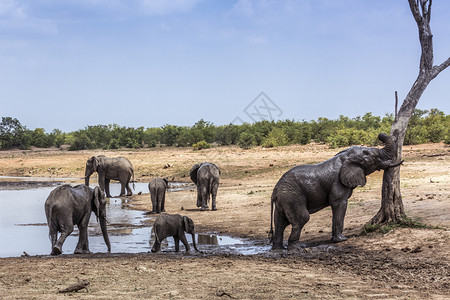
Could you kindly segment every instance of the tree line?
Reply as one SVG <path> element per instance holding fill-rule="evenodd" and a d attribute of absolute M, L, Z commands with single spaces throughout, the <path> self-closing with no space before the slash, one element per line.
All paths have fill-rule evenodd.
<path fill-rule="evenodd" d="M 40 128 L 29 130 L 16 119 L 9 117 L 3 117 L 0 126 L 0 149 L 29 149 L 33 146 L 41 148 L 58 147 L 69 144 L 69 150 L 136 148 L 144 148 L 162 146 L 192 147 L 196 149 L 209 148 L 213 142 L 219 145 L 237 145 L 243 148 L 250 148 L 255 146 L 272 147 L 293 144 L 307 144 L 311 142 L 325 143 L 332 147 L 342 147 L 361 144 L 373 146 L 378 143 L 377 137 L 380 132 L 389 133 L 394 117 L 390 113 L 382 117 L 366 113 L 365 115 L 351 118 L 342 115 L 337 119 L 320 118 L 310 121 L 299 121 L 289 120 L 269 121 L 265 120 L 253 123 L 217 125 L 202 119 L 191 126 L 185 126 L 165 125 L 161 127 L 146 128 L 142 127 L 136 128 L 120 126 L 115 124 L 90 126 L 73 132 L 66 133 L 56 128 L 48 134 L 44 129 Z M 424 143 L 434 143 L 443 141 L 450 145 L 450 116 L 437 109 L 424 110 L 416 109 L 410 120 L 404 143 L 408 145 Z"/>

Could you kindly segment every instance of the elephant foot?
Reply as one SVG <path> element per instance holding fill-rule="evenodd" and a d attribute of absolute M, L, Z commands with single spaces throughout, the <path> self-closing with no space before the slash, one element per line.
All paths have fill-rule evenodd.
<path fill-rule="evenodd" d="M 273 244 L 272 249 L 273 250 L 286 250 L 286 246 L 285 248 L 283 244 Z"/>
<path fill-rule="evenodd" d="M 207 211 L 208 209 L 208 207 L 202 207 L 201 206 L 200 211 Z"/>
<path fill-rule="evenodd" d="M 211 210 L 213 211 L 217 211 L 217 207 L 213 207 Z"/>
<path fill-rule="evenodd" d="M 54 246 L 52 250 L 51 255 L 60 255 L 62 252 L 61 248 L 60 248 L 56 246 Z"/>
<path fill-rule="evenodd" d="M 336 236 L 334 236 L 332 237 L 332 241 L 336 243 L 346 241 L 347 239 L 347 237 L 343 236 L 345 235 L 340 234 Z"/>
<path fill-rule="evenodd" d="M 160 250 L 161 249 L 152 248 L 151 251 L 153 253 L 159 252 Z"/>
<path fill-rule="evenodd" d="M 132 196 L 133 194 L 134 193 L 129 193 L 125 196 Z"/>
<path fill-rule="evenodd" d="M 112 198 L 112 197 L 109 193 L 108 195 L 107 193 L 106 198 Z"/>
<path fill-rule="evenodd" d="M 162 209 L 161 212 L 166 212 L 166 210 L 164 209 Z"/>

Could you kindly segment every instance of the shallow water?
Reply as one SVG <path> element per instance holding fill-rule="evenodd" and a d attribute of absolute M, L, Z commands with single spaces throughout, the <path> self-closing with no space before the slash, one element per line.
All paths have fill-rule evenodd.
<path fill-rule="evenodd" d="M 30 255 L 45 255 L 50 253 L 51 249 L 44 208 L 45 201 L 49 194 L 55 187 L 36 188 L 15 190 L 0 190 L 0 257 L 16 257 L 21 255 L 24 251 Z M 108 230 L 111 243 L 112 253 L 134 253 L 149 252 L 153 243 L 151 228 L 143 221 L 157 217 L 146 215 L 141 211 L 130 209 L 127 197 L 112 197 L 107 205 Z M 268 245 L 255 245 L 253 241 L 208 233 L 199 233 L 196 237 L 199 250 L 207 252 L 222 253 L 230 253 L 248 255 L 261 253 L 270 250 Z M 100 227 L 96 220 L 95 215 L 91 215 L 88 232 L 90 252 L 106 252 L 107 248 L 102 237 Z M 0 181 L 61 181 L 73 184 L 78 184 L 82 183 L 80 179 L 50 178 L 34 178 L 26 177 L 20 178 L 0 177 Z M 72 254 L 78 240 L 78 232 L 76 228 L 73 233 L 67 238 L 63 246 L 63 254 Z M 174 251 L 174 245 L 173 238 L 169 237 L 162 243 L 162 252 Z M 136 183 L 135 193 L 148 193 L 148 183 Z M 193 187 L 185 184 L 171 183 L 170 192 Z M 111 194 L 117 196 L 120 192 L 120 183 L 111 183 Z M 187 238 L 192 248 L 192 240 L 191 235 L 187 234 Z M 184 247 L 181 242 L 180 250 L 184 252 Z"/>

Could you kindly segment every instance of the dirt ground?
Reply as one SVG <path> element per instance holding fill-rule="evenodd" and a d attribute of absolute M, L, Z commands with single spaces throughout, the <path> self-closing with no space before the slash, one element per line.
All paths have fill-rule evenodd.
<path fill-rule="evenodd" d="M 338 244 L 331 243 L 331 209 L 325 209 L 312 215 L 300 238 L 306 247 L 300 252 L 275 251 L 249 256 L 242 255 L 165 253 L 69 255 L 57 257 L 41 256 L 0 259 L 0 298 L 5 299 L 91 299 L 200 299 L 283 299 L 287 298 L 308 299 L 450 299 L 450 252 L 450 148 L 442 144 L 404 146 L 404 164 L 401 170 L 402 194 L 407 216 L 438 228 L 430 229 L 397 228 L 385 234 L 379 233 L 361 234 L 362 228 L 380 208 L 380 200 L 382 172 L 369 175 L 366 187 L 357 188 L 350 199 L 346 216 L 344 232 L 350 239 Z M 316 163 L 330 158 L 342 149 L 330 149 L 323 145 L 312 144 L 304 146 L 295 145 L 270 149 L 258 148 L 246 150 L 235 147 L 219 147 L 198 151 L 185 148 L 158 148 L 142 150 L 92 151 L 71 152 L 58 150 L 41 150 L 0 152 L 0 176 L 60 177 L 81 178 L 84 174 L 85 161 L 92 155 L 125 156 L 133 163 L 137 181 L 147 182 L 155 176 L 167 176 L 169 180 L 189 182 L 189 170 L 194 163 L 209 161 L 217 164 L 222 172 L 217 202 L 218 211 L 201 212 L 196 207 L 195 188 L 166 194 L 166 208 L 169 213 L 177 213 L 189 216 L 195 221 L 197 232 L 214 232 L 249 238 L 258 243 L 265 243 L 270 225 L 270 196 L 274 186 L 281 175 L 295 165 Z M 150 210 L 151 206 L 147 190 L 140 195 L 136 194 L 129 198 L 135 209 Z M 84 290 L 60 295 L 59 290 L 77 282 L 77 278 L 90 281 L 89 291 Z"/>

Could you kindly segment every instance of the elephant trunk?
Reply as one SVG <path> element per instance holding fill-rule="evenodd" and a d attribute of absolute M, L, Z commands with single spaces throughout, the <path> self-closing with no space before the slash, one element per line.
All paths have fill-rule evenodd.
<path fill-rule="evenodd" d="M 86 167 L 85 174 L 85 178 L 84 176 L 85 181 L 85 185 L 88 186 L 89 186 L 90 175 L 91 176 L 93 172 L 94 171 L 92 171 L 87 168 Z"/>
<path fill-rule="evenodd" d="M 380 157 L 382 161 L 386 161 L 390 161 L 394 158 L 395 154 L 395 144 L 392 138 L 388 135 L 384 133 L 380 133 L 377 138 L 384 143 L 385 147 L 381 149 L 380 150 Z M 391 163 L 390 162 L 387 164 L 389 165 Z"/>
<path fill-rule="evenodd" d="M 202 252 L 198 250 L 196 243 L 195 236 L 195 232 L 192 232 L 192 237 L 194 249 L 198 252 Z"/>
<path fill-rule="evenodd" d="M 109 254 L 111 251 L 111 246 L 107 230 L 106 219 L 105 217 L 100 217 L 100 224 L 103 237 L 108 249 Z"/>

